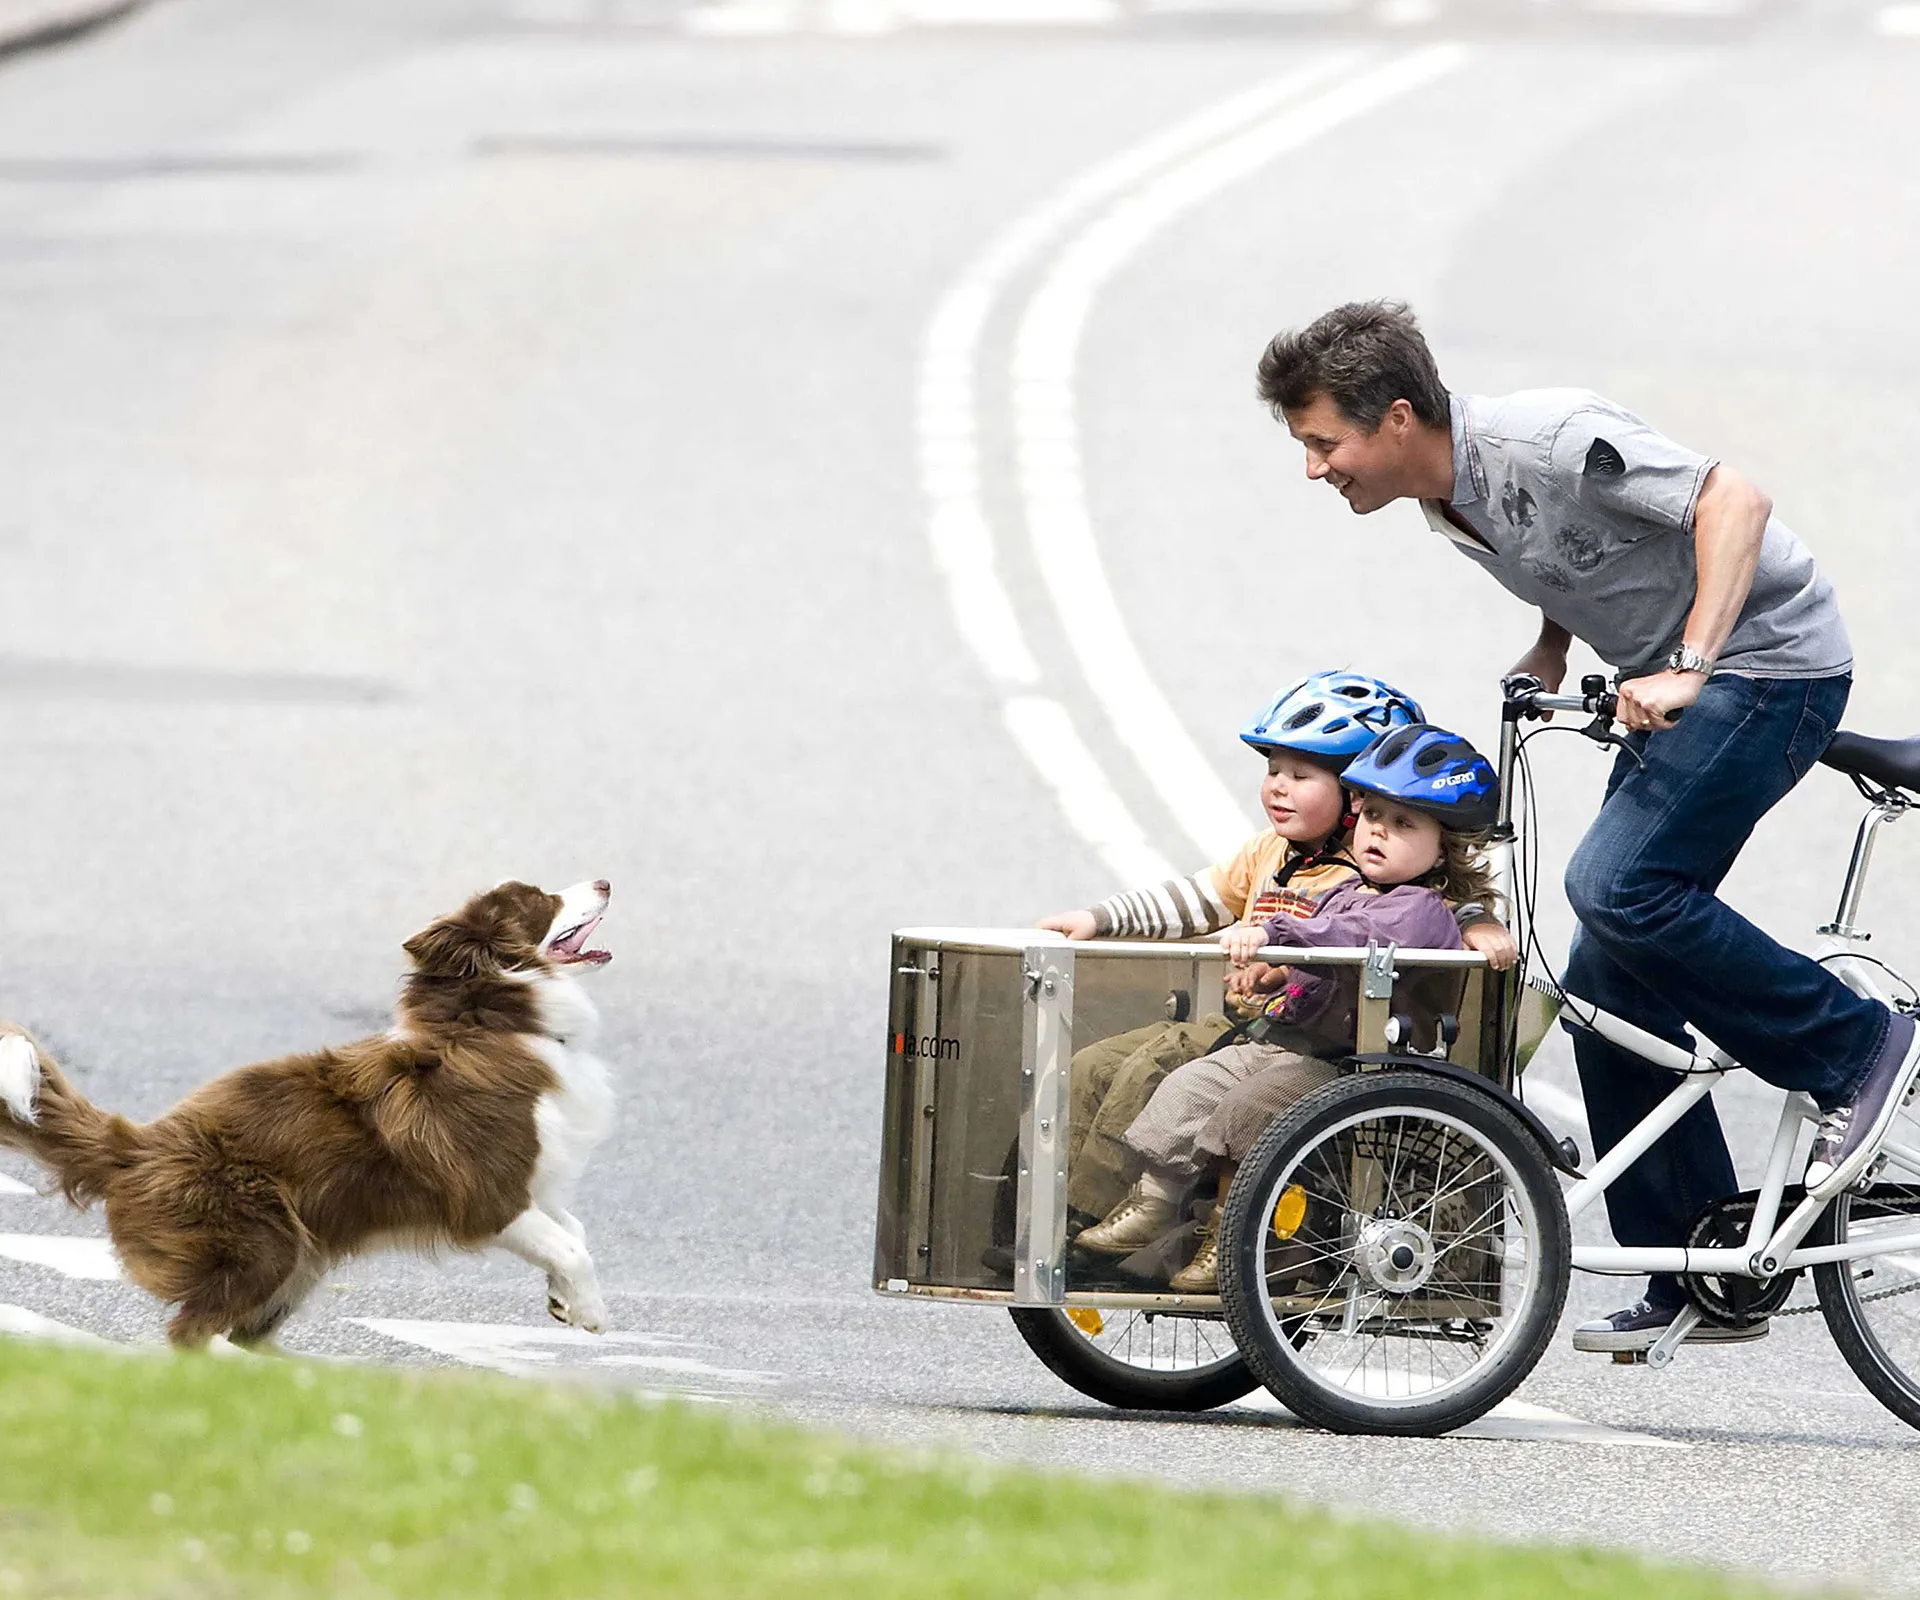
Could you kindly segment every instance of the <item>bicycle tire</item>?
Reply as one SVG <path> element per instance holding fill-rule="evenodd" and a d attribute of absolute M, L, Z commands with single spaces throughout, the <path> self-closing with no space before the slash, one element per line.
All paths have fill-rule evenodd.
<path fill-rule="evenodd" d="M 1421 1436 L 1445 1434 L 1476 1419 L 1514 1390 L 1544 1354 L 1562 1311 L 1571 1275 L 1571 1230 L 1557 1180 L 1527 1127 L 1495 1101 L 1435 1074 L 1375 1071 L 1344 1078 L 1305 1097 L 1268 1128 L 1242 1165 L 1223 1209 L 1221 1295 L 1230 1331 L 1251 1369 L 1288 1410 L 1305 1422 L 1337 1432 Z M 1438 1305 L 1458 1307 L 1489 1288 L 1499 1312 L 1484 1323 L 1497 1331 L 1485 1358 L 1457 1380 L 1439 1381 L 1433 1350 L 1482 1344 L 1479 1321 L 1421 1309 Z M 1303 1240 L 1268 1255 L 1268 1225 L 1289 1189 L 1300 1190 Z M 1293 1284 L 1321 1274 L 1328 1286 L 1288 1294 L 1285 1313 L 1276 1305 L 1268 1272 L 1287 1259 L 1302 1267 Z M 1376 1209 L 1356 1208 L 1351 1189 L 1357 1152 L 1374 1164 L 1383 1193 Z M 1507 1314 L 1507 1278 L 1516 1254 L 1508 1237 L 1509 1216 L 1525 1230 L 1518 1304 Z M 1410 1347 L 1399 1394 L 1385 1348 L 1377 1381 L 1370 1366 L 1374 1350 L 1390 1339 Z M 1344 1341 L 1367 1340 L 1343 1384 L 1317 1370 L 1317 1355 L 1336 1365 Z M 1410 1351 L 1424 1343 L 1431 1389 L 1418 1392 Z M 1399 1287 L 1379 1275 L 1405 1250 L 1412 1267 Z M 1466 1157 L 1451 1179 L 1446 1161 L 1457 1147 Z M 1394 1136 L 1391 1173 L 1385 1137 Z"/>
<path fill-rule="evenodd" d="M 1100 1348 L 1057 1307 L 1011 1307 L 1010 1315 L 1023 1340 L 1046 1367 L 1079 1393 L 1119 1409 L 1166 1411 L 1204 1411 L 1238 1400 L 1259 1386 L 1259 1381 L 1237 1349 L 1216 1360 L 1181 1369 L 1152 1366 L 1127 1360 Z M 1160 1317 L 1159 1321 L 1175 1325 L 1174 1356 L 1178 1357 L 1178 1323 L 1197 1327 L 1220 1327 L 1200 1319 Z M 1124 1318 L 1143 1318 L 1144 1312 L 1130 1311 L 1104 1314 Z"/>
<path fill-rule="evenodd" d="M 1889 1283 L 1872 1287 L 1873 1280 L 1862 1276 L 1862 1262 L 1871 1263 L 1878 1258 L 1866 1257 L 1859 1260 L 1821 1263 L 1812 1270 L 1822 1316 L 1843 1359 L 1868 1391 L 1889 1411 L 1913 1428 L 1920 1429 L 1920 1291 L 1908 1296 Z M 1834 1199 L 1809 1233 L 1807 1243 L 1814 1246 L 1846 1243 L 1854 1210 L 1865 1198 L 1845 1191 Z M 1900 1315 L 1906 1322 L 1910 1354 L 1905 1361 L 1889 1345 L 1885 1329 L 1877 1329 L 1866 1307 L 1898 1298 Z M 1920 1274 L 1901 1266 L 1900 1270 L 1920 1289 Z M 1920 1219 L 1920 1200 L 1911 1211 L 1902 1211 Z"/>

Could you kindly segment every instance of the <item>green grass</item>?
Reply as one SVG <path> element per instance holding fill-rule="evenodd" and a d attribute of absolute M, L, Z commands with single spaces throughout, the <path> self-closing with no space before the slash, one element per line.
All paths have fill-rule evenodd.
<path fill-rule="evenodd" d="M 713 1408 L 636 1403 L 583 1390 L 467 1375 L 155 1356 L 110 1356 L 0 1340 L 0 1596 L 512 1596 L 519 1600 L 610 1595 L 895 1597 L 1247 1595 L 1269 1600 L 1658 1595 L 1667 1600 L 1763 1593 L 1718 1575 L 1581 1550 L 1511 1548 L 1347 1522 L 1275 1499 L 1188 1494 L 993 1467 L 963 1458 L 908 1458 Z"/>

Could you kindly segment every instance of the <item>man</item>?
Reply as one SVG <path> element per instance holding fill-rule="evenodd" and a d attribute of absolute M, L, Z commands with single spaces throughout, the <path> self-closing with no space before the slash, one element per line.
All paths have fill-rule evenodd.
<path fill-rule="evenodd" d="M 1332 483 L 1358 515 L 1416 497 L 1431 527 L 1542 616 L 1538 638 L 1514 668 L 1558 688 L 1576 635 L 1616 668 L 1621 719 L 1638 754 L 1618 757 L 1599 813 L 1568 866 L 1566 890 L 1579 922 L 1566 977 L 1567 990 L 1682 1046 L 1689 1022 L 1767 1081 L 1810 1093 L 1825 1113 L 1805 1176 L 1810 1192 L 1830 1196 L 1860 1178 L 1920 1071 L 1914 1022 L 1852 993 L 1812 960 L 1779 946 L 1714 894 L 1756 823 L 1815 763 L 1838 725 L 1851 685 L 1851 650 L 1832 589 L 1795 535 L 1771 515 L 1771 500 L 1733 470 L 1666 439 L 1630 413 L 1585 390 L 1533 390 L 1498 398 L 1450 396 L 1413 316 L 1398 302 L 1347 304 L 1272 341 L 1259 365 L 1259 394 L 1305 449 L 1308 477 Z M 1612 1229 L 1623 1246 L 1679 1246 L 1699 1209 L 1738 1188 L 1712 1103 L 1703 1101 L 1606 1192 Z M 1610 1149 L 1674 1086 L 1672 1077 L 1589 1032 L 1572 1030 L 1582 1087 L 1598 1151 Z M 1660 1275 L 1638 1304 L 1575 1330 L 1576 1348 L 1612 1352 L 1649 1348 L 1686 1300 L 1677 1278 Z M 1692 1338 L 1724 1340 L 1764 1334 L 1701 1325 Z"/>

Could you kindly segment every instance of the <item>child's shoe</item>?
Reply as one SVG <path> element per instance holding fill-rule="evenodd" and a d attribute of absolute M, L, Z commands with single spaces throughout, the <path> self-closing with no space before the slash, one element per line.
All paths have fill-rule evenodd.
<path fill-rule="evenodd" d="M 1199 1246 L 1192 1260 L 1168 1281 L 1176 1292 L 1196 1294 L 1217 1294 L 1219 1290 L 1219 1248 L 1217 1219 L 1210 1219 L 1200 1226 L 1198 1234 Z"/>
<path fill-rule="evenodd" d="M 1178 1222 L 1176 1203 L 1150 1191 L 1138 1182 L 1099 1224 L 1078 1234 L 1073 1242 L 1083 1249 L 1105 1255 L 1124 1256 L 1146 1247 Z"/>

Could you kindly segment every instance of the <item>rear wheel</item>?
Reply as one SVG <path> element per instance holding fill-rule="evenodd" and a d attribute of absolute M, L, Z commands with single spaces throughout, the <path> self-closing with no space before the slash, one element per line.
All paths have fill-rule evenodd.
<path fill-rule="evenodd" d="M 1379 1072 L 1344 1078 L 1304 1098 L 1268 1129 L 1240 1168 L 1222 1216 L 1222 1297 L 1230 1330 L 1249 1365 L 1278 1400 L 1302 1420 L 1337 1431 L 1432 1436 L 1476 1419 L 1517 1387 L 1543 1354 L 1564 1304 L 1571 1268 L 1570 1226 L 1552 1169 L 1519 1119 L 1489 1098 L 1434 1074 Z"/>
<path fill-rule="evenodd" d="M 1846 1191 L 1836 1197 L 1808 1236 L 1809 1245 L 1871 1243 L 1878 1237 L 1896 1246 L 1885 1253 L 1818 1265 L 1813 1270 L 1821 1311 L 1840 1353 L 1866 1388 L 1907 1425 L 1920 1429 L 1920 1251 L 1910 1243 L 1920 1231 L 1920 1185 L 1876 1183 L 1865 1196 Z M 1897 1245 L 1902 1234 L 1908 1242 L 1904 1249 Z"/>
<path fill-rule="evenodd" d="M 1009 1312 L 1023 1339 L 1048 1368 L 1077 1391 L 1106 1404 L 1127 1409 L 1193 1411 L 1209 1409 L 1237 1400 L 1258 1386 L 1259 1380 L 1247 1367 L 1221 1321 L 1132 1310 L 1099 1312 L 1090 1308 L 1014 1307 Z"/>

